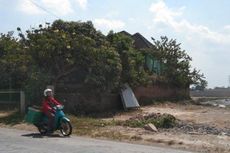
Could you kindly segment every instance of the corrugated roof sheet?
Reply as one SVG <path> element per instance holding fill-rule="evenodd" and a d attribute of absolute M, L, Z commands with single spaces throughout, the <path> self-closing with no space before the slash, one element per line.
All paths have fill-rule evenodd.
<path fill-rule="evenodd" d="M 121 97 L 123 104 L 124 108 L 126 109 L 131 108 L 135 108 L 140 107 L 140 106 L 132 90 L 128 84 L 125 84 L 123 88 L 121 90 Z"/>

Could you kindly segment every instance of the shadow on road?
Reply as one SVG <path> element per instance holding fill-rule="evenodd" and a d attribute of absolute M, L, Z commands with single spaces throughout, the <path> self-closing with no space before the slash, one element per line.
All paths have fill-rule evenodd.
<path fill-rule="evenodd" d="M 52 134 L 46 135 L 42 135 L 39 133 L 28 133 L 30 134 L 26 134 L 20 135 L 26 137 L 39 138 L 64 138 L 58 134 Z"/>

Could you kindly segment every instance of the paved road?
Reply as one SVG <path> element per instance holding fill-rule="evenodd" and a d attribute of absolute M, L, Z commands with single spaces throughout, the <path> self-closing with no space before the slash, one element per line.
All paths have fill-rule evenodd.
<path fill-rule="evenodd" d="M 190 152 L 176 150 L 157 147 L 148 146 L 131 144 L 125 143 L 108 141 L 92 139 L 88 138 L 77 137 L 73 136 L 68 138 L 59 137 L 58 135 L 50 137 L 42 137 L 38 134 L 20 130 L 0 128 L 0 153 L 188 153 Z"/>

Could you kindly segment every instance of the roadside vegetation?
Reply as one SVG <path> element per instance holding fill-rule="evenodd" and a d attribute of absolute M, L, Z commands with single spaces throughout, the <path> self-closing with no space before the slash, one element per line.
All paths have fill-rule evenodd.
<path fill-rule="evenodd" d="M 2 124 L 6 125 L 11 126 L 22 123 L 24 119 L 24 115 L 20 114 L 21 113 L 17 110 L 12 110 L 14 111 L 0 111 L 0 114 L 3 114 L 1 115 L 0 116 L 0 124 Z"/>
<path fill-rule="evenodd" d="M 142 128 L 146 125 L 150 123 L 151 123 L 157 127 L 158 128 L 173 128 L 176 124 L 176 119 L 173 115 L 167 114 L 157 114 L 153 113 L 146 116 L 136 116 L 132 118 L 131 118 L 123 123 L 122 124 L 122 125 L 132 127 L 137 127 Z"/>

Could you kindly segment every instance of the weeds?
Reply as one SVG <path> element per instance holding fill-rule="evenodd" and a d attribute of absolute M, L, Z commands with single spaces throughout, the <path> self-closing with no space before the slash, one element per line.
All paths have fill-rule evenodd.
<path fill-rule="evenodd" d="M 157 128 L 171 128 L 175 126 L 176 124 L 176 118 L 173 116 L 169 114 L 162 114 L 164 115 L 158 114 L 151 114 L 148 116 L 142 116 L 131 119 L 128 120 L 123 123 L 124 126 L 134 127 L 134 128 L 138 127 L 143 128 L 146 124 L 150 123 L 154 124 Z"/>
<path fill-rule="evenodd" d="M 4 116 L 0 117 L 0 123 L 2 123 L 6 125 L 12 125 L 12 126 L 20 123 L 24 121 L 24 115 L 20 114 L 21 113 L 17 110 L 15 111 L 14 111 L 10 113 L 9 114 L 9 115 Z"/>

